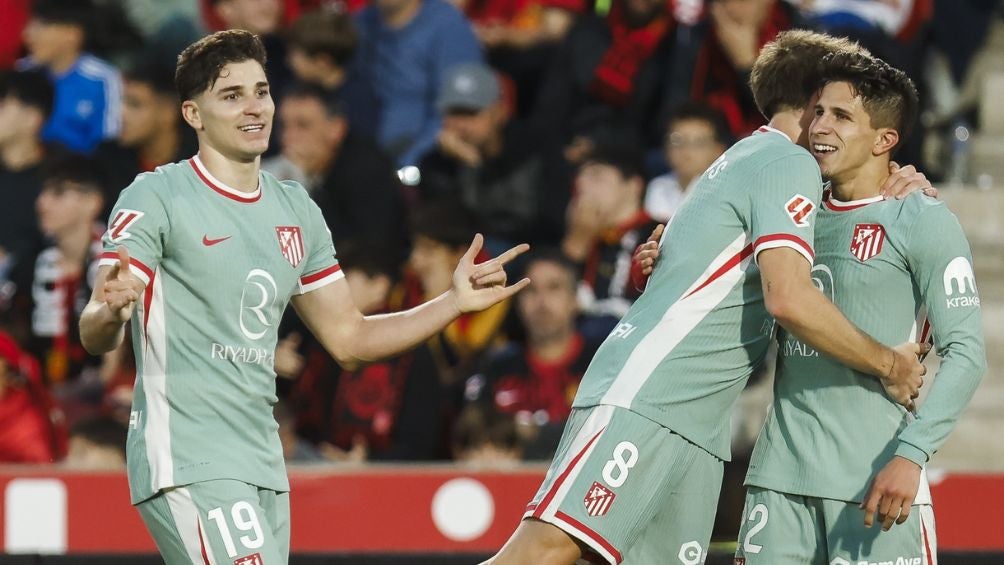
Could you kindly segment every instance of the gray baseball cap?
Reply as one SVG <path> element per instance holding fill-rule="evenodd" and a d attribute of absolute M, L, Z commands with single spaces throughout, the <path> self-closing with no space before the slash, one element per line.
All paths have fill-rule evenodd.
<path fill-rule="evenodd" d="M 437 109 L 442 113 L 455 109 L 480 111 L 499 101 L 501 96 L 501 88 L 495 72 L 489 66 L 479 63 L 464 63 L 451 68 L 446 74 L 440 88 L 437 100 Z"/>

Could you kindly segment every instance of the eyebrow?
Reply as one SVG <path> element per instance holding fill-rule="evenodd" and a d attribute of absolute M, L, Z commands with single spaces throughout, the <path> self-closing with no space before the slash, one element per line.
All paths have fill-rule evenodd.
<path fill-rule="evenodd" d="M 243 90 L 243 86 L 239 85 L 234 85 L 224 88 L 220 89 L 216 94 L 222 94 L 232 92 L 238 92 Z M 255 88 L 269 87 L 269 83 L 266 81 L 260 81 L 255 84 Z"/>

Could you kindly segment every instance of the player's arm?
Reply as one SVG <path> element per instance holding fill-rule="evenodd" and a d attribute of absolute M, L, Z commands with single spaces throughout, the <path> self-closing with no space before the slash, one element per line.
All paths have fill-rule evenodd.
<path fill-rule="evenodd" d="M 987 368 L 979 300 L 968 242 L 956 218 L 943 206 L 931 206 L 919 215 L 908 238 L 910 270 L 928 313 L 937 353 L 942 359 L 930 391 L 912 422 L 901 432 L 895 456 L 875 477 L 864 500 L 865 526 L 871 526 L 876 512 L 884 530 L 906 521 L 918 489 L 922 467 L 944 442 L 973 396 Z M 926 339 L 921 328 L 921 339 Z"/>
<path fill-rule="evenodd" d="M 920 344 L 910 343 L 892 349 L 876 341 L 848 321 L 835 305 L 822 294 L 811 281 L 810 264 L 802 254 L 788 247 L 777 247 L 764 250 L 757 255 L 763 285 L 766 308 L 779 324 L 800 340 L 822 353 L 855 370 L 879 377 L 890 394 L 901 404 L 908 405 L 919 389 L 925 369 L 919 362 Z"/>
<path fill-rule="evenodd" d="M 363 364 L 398 355 L 422 343 L 442 330 L 462 313 L 486 309 L 512 296 L 528 284 L 528 278 L 506 287 L 505 265 L 530 247 L 525 244 L 519 245 L 491 260 L 478 264 L 473 261 L 481 249 L 483 238 L 478 234 L 454 271 L 452 288 L 438 297 L 407 311 L 364 317 L 353 304 L 347 283 L 342 279 L 307 293 L 293 297 L 292 302 L 298 313 L 320 342 L 343 367 L 352 370 Z"/>
<path fill-rule="evenodd" d="M 890 394 L 898 402 L 908 405 L 920 386 L 923 367 L 916 358 L 919 346 L 912 344 L 893 350 L 879 343 L 853 326 L 833 304 L 816 288 L 811 279 L 811 267 L 815 257 L 811 245 L 822 188 L 818 165 L 808 153 L 797 152 L 764 164 L 750 180 L 750 213 L 748 227 L 753 246 L 753 255 L 760 269 L 766 308 L 776 321 L 793 335 L 818 351 L 856 370 L 879 377 Z"/>
<path fill-rule="evenodd" d="M 126 247 L 119 247 L 117 260 L 112 266 L 104 265 L 100 266 L 96 278 L 91 298 L 81 314 L 80 323 L 81 342 L 87 351 L 94 355 L 106 353 L 120 346 L 124 337 L 124 325 L 131 318 L 135 305 L 145 288 L 144 282 L 131 273 L 129 268 L 130 260 Z"/>

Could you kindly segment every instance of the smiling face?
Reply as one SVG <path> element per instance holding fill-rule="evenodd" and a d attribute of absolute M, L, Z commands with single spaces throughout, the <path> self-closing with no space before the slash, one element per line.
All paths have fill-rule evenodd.
<path fill-rule="evenodd" d="M 241 162 L 251 162 L 267 150 L 275 109 L 264 70 L 256 60 L 248 59 L 240 62 L 230 63 L 223 67 L 216 81 L 206 90 L 182 104 L 183 114 L 187 122 L 197 131 L 201 143 L 205 143 L 228 158 Z"/>
<path fill-rule="evenodd" d="M 815 105 L 815 117 L 809 128 L 809 148 L 819 165 L 824 177 L 839 183 L 851 176 L 873 157 L 885 153 L 883 135 L 889 133 L 889 128 L 874 128 L 869 114 L 866 110 L 862 99 L 847 82 L 831 82 L 823 88 Z"/>

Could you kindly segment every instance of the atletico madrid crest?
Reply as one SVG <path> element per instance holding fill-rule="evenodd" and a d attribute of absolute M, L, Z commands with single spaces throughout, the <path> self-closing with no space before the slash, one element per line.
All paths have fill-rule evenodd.
<path fill-rule="evenodd" d="M 264 565 L 263 559 L 261 558 L 260 553 L 256 553 L 240 558 L 234 561 L 234 565 Z"/>
<path fill-rule="evenodd" d="M 588 491 L 584 499 L 584 503 L 586 507 L 588 515 L 594 517 L 602 516 L 607 513 L 615 498 L 615 494 L 610 490 L 598 482 L 594 482 Z"/>
<path fill-rule="evenodd" d="M 300 227 L 296 226 L 278 226 L 276 229 L 280 249 L 283 256 L 295 269 L 303 259 L 305 254 L 303 241 Z"/>
<path fill-rule="evenodd" d="M 884 227 L 879 224 L 857 224 L 854 230 L 850 247 L 851 252 L 860 262 L 864 262 L 880 253 L 882 249 L 885 239 L 885 234 Z"/>

